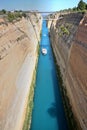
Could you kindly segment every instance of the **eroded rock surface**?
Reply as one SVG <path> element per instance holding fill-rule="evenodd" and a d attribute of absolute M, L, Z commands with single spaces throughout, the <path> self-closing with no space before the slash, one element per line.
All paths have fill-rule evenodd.
<path fill-rule="evenodd" d="M 37 57 L 37 45 L 40 39 L 40 35 L 42 23 L 42 19 L 39 13 L 33 14 L 34 13 L 30 14 L 25 18 L 24 17 L 20 20 L 12 23 L 7 22 L 3 19 L 4 18 L 0 19 L 0 130 L 21 130 L 23 126 L 23 124 L 25 113 L 27 102 L 27 98 L 29 93 L 29 89 L 31 84 L 33 73 L 33 69 L 34 71 Z"/>
<path fill-rule="evenodd" d="M 56 15 L 58 16 L 54 15 L 59 19 L 56 21 L 55 20 L 50 23 L 48 21 L 48 26 L 49 28 L 51 41 L 54 53 L 56 57 L 58 65 L 60 66 L 60 68 L 65 86 L 66 86 L 67 93 L 70 100 L 70 103 L 72 107 L 72 110 L 76 119 L 78 123 L 78 130 L 81 128 L 82 130 L 86 130 L 87 128 L 87 14 L 84 15 L 80 13 L 67 13 L 69 14 Z"/>

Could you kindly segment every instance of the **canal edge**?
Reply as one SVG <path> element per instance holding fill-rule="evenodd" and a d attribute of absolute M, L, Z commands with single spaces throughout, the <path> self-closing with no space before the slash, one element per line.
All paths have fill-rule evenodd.
<path fill-rule="evenodd" d="M 27 104 L 27 108 L 26 106 L 25 110 L 26 108 L 25 117 L 22 130 L 30 130 L 31 125 L 32 113 L 33 108 L 34 104 L 33 103 L 34 93 L 35 87 L 36 75 L 38 62 L 40 49 L 40 45 L 38 41 L 36 52 L 36 56 L 37 54 L 36 58 L 36 62 L 35 67 L 33 71 L 32 81 L 31 82 L 30 89 L 28 97 L 27 101 L 28 99 Z"/>
<path fill-rule="evenodd" d="M 58 65 L 56 57 L 54 51 L 52 44 L 51 45 L 53 55 L 56 68 L 57 77 L 59 82 L 59 84 L 60 88 L 59 86 L 61 96 L 62 98 L 63 105 L 66 119 L 67 121 L 68 129 L 70 130 L 74 130 L 72 129 L 77 130 L 78 130 L 78 124 L 76 120 L 72 111 L 72 106 L 70 105 L 70 101 L 68 96 L 67 93 L 66 86 L 65 86 L 63 81 L 62 76 L 60 69 L 60 66 Z M 50 38 L 50 34 L 49 32 L 49 36 Z M 50 42 L 51 44 L 51 39 Z"/>

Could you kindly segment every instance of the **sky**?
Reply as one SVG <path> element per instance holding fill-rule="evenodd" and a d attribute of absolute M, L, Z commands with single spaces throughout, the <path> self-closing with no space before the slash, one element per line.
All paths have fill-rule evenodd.
<path fill-rule="evenodd" d="M 46 11 L 59 11 L 59 10 L 71 8 L 77 6 L 80 0 L 0 0 L 0 11 L 1 9 L 12 10 L 31 10 Z M 84 0 L 84 2 L 87 2 L 87 0 Z"/>

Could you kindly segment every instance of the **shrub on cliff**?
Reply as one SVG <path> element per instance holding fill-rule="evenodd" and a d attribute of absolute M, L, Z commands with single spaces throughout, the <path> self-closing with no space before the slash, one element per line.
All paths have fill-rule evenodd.
<path fill-rule="evenodd" d="M 73 11 L 77 11 L 77 7 L 75 7 L 71 10 Z"/>
<path fill-rule="evenodd" d="M 62 25 L 61 26 L 60 28 L 62 33 L 65 34 L 69 35 L 69 31 L 68 28 L 67 28 Z"/>
<path fill-rule="evenodd" d="M 14 22 L 12 21 L 17 20 L 21 18 L 22 18 L 22 13 L 18 12 L 14 12 L 14 13 L 9 12 L 7 17 L 9 22 Z"/>
<path fill-rule="evenodd" d="M 8 15 L 8 19 L 10 23 L 11 22 L 15 19 L 15 17 L 14 13 L 10 13 L 9 11 Z"/>
<path fill-rule="evenodd" d="M 26 12 L 25 14 L 23 11 L 22 16 L 26 18 L 27 17 Z"/>
<path fill-rule="evenodd" d="M 15 14 L 15 18 L 22 18 L 22 14 L 20 12 L 16 12 Z"/>

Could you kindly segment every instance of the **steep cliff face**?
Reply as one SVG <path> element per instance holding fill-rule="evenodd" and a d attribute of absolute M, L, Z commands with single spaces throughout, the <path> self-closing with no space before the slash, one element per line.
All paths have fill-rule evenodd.
<path fill-rule="evenodd" d="M 72 110 L 76 119 L 78 123 L 78 129 L 86 130 L 87 128 L 87 14 L 84 15 L 84 16 L 80 13 L 73 13 L 71 14 L 65 14 L 61 16 L 59 16 L 57 22 L 55 21 L 52 22 L 49 30 L 50 30 L 51 43 L 52 43 L 53 50 L 57 60 L 57 62 L 60 67 L 60 68 L 63 78 L 64 83 L 66 87 L 68 98 L 69 96 L 71 107 L 72 105 Z M 48 23 L 49 25 L 49 22 Z"/>
<path fill-rule="evenodd" d="M 40 39 L 40 35 L 42 23 L 42 19 L 39 13 L 35 14 L 29 14 L 26 18 L 22 18 L 22 19 L 13 23 L 5 23 L 7 22 L 3 19 L 0 19 L 0 130 L 21 130 L 23 126 L 25 111 L 27 103 L 27 98 L 28 96 L 31 83 L 33 74 L 33 69 L 34 71 L 37 57 L 37 51 L 36 51 L 38 43 Z"/>

